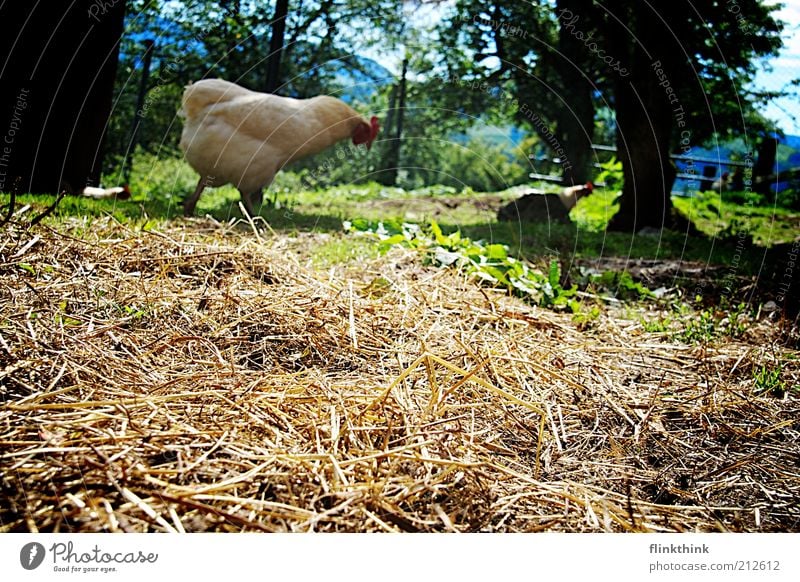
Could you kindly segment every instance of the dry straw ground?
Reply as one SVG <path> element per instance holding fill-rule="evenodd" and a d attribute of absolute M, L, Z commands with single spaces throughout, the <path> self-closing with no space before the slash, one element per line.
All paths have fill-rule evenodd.
<path fill-rule="evenodd" d="M 699 347 L 675 342 L 668 334 L 647 333 L 631 309 L 608 310 L 588 329 L 581 330 L 569 315 L 543 310 L 475 284 L 454 270 L 424 267 L 412 251 L 397 249 L 378 259 L 317 273 L 298 258 L 302 240 L 270 235 L 260 242 L 253 234 L 208 221 L 192 221 L 157 232 L 132 231 L 111 221 L 88 224 L 75 221 L 25 230 L 7 224 L 0 249 L 0 531 L 800 531 L 800 408 L 796 392 L 781 398 L 754 392 L 753 366 L 785 359 L 784 378 L 797 385 L 798 367 L 780 341 L 779 327 L 765 315 L 742 340 L 724 339 Z"/>

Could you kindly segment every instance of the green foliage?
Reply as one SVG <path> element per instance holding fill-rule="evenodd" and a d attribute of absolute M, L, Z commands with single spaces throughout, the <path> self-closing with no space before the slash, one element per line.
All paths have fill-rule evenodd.
<path fill-rule="evenodd" d="M 36 271 L 34 267 L 28 263 L 22 262 L 21 262 L 17 264 L 18 268 L 30 274 L 31 275 L 35 276 L 37 275 Z"/>
<path fill-rule="evenodd" d="M 693 308 L 690 303 L 679 301 L 672 304 L 672 313 L 662 314 L 654 319 L 648 319 L 640 316 L 639 320 L 644 330 L 650 333 L 667 333 L 671 338 L 691 344 L 706 344 L 711 343 L 721 338 L 734 339 L 739 339 L 743 337 L 753 319 L 753 313 L 744 302 L 732 305 L 725 298 L 719 305 L 704 308 L 700 307 Z"/>
<path fill-rule="evenodd" d="M 753 191 L 723 191 L 721 194 L 721 200 L 733 204 L 759 206 L 766 203 L 765 197 L 760 193 Z"/>
<path fill-rule="evenodd" d="M 599 319 L 602 312 L 599 306 L 593 304 L 589 309 L 585 308 L 585 304 L 580 304 L 578 310 L 574 313 L 572 320 L 578 325 L 578 329 L 582 331 L 589 329 L 595 325 Z"/>
<path fill-rule="evenodd" d="M 633 279 L 630 273 L 626 271 L 619 272 L 615 271 L 607 271 L 601 274 L 591 276 L 590 281 L 591 286 L 600 291 L 604 291 L 611 294 L 615 297 L 624 300 L 637 300 L 651 298 L 655 295 L 646 287 Z"/>
<path fill-rule="evenodd" d="M 794 186 L 783 190 L 776 195 L 775 204 L 780 207 L 795 210 L 800 210 L 800 187 L 794 187 Z"/>
<path fill-rule="evenodd" d="M 698 193 L 690 198 L 677 197 L 673 199 L 674 207 L 695 224 L 699 230 L 715 238 L 730 239 L 736 244 L 741 240 L 746 242 L 749 247 L 751 243 L 767 246 L 781 242 L 792 241 L 797 235 L 795 226 L 793 226 L 792 211 L 766 204 L 760 205 L 748 203 L 744 204 L 732 203 L 725 192 L 721 199 L 718 193 L 708 192 Z M 746 194 L 747 198 L 760 195 Z"/>
<path fill-rule="evenodd" d="M 361 260 L 377 257 L 380 251 L 374 244 L 368 244 L 366 241 L 351 237 L 341 238 L 336 237 L 314 247 L 311 253 L 311 257 L 313 264 L 319 267 L 324 268 L 340 264 L 358 264 Z"/>
<path fill-rule="evenodd" d="M 723 336 L 733 339 L 741 338 L 747 330 L 748 324 L 752 319 L 746 304 L 729 305 L 724 300 L 717 308 L 712 307 L 694 310 L 687 303 L 681 303 L 675 306 L 676 313 L 682 321 L 682 328 L 676 335 L 677 339 L 690 343 L 709 343 Z"/>
<path fill-rule="evenodd" d="M 419 250 L 424 253 L 428 262 L 437 266 L 459 268 L 487 286 L 502 288 L 542 306 L 556 308 L 569 308 L 575 312 L 580 308 L 573 298 L 578 290 L 574 287 L 565 290 L 560 283 L 560 268 L 557 261 L 551 261 L 547 275 L 535 270 L 527 264 L 509 255 L 508 246 L 475 241 L 463 236 L 458 230 L 446 235 L 435 221 L 426 230 L 412 223 L 386 222 L 375 223 L 364 219 L 356 219 L 345 223 L 345 231 L 371 235 L 379 239 L 381 248 L 387 249 L 396 244 Z"/>
<path fill-rule="evenodd" d="M 590 232 L 603 232 L 612 216 L 616 213 L 619 207 L 617 200 L 617 192 L 610 189 L 596 189 L 592 194 L 579 200 L 576 206 L 570 213 L 571 218 L 580 229 Z"/>
<path fill-rule="evenodd" d="M 597 182 L 605 183 L 605 188 L 611 190 L 617 190 L 621 188 L 623 184 L 623 173 L 622 162 L 617 159 L 615 155 L 611 159 L 604 163 L 600 163 L 601 171 L 595 178 Z"/>
<path fill-rule="evenodd" d="M 753 371 L 754 391 L 758 394 L 768 394 L 780 398 L 784 397 L 786 392 L 786 382 L 782 379 L 783 371 L 783 366 L 780 361 L 774 366 L 768 366 L 764 364 L 754 367 Z"/>
<path fill-rule="evenodd" d="M 198 176 L 182 158 L 181 154 L 175 151 L 165 152 L 161 155 L 152 154 L 139 147 L 132 157 L 131 174 L 129 185 L 134 201 L 157 201 L 166 205 L 179 205 L 185 197 L 192 193 L 197 185 Z M 107 184 L 116 184 L 116 174 L 112 174 L 103 177 L 103 182 Z"/>
<path fill-rule="evenodd" d="M 717 324 L 717 319 L 711 310 L 701 310 L 686 320 L 684 328 L 679 335 L 680 339 L 688 343 L 709 343 L 715 339 L 719 332 Z"/>
<path fill-rule="evenodd" d="M 644 330 L 649 333 L 662 333 L 667 332 L 670 328 L 670 319 L 660 316 L 654 319 L 647 319 L 641 316 L 639 320 Z"/>
<path fill-rule="evenodd" d="M 508 144 L 502 145 L 489 143 L 485 138 L 473 137 L 463 144 L 432 137 L 420 140 L 409 137 L 408 147 L 402 150 L 401 167 L 407 168 L 399 172 L 398 181 L 400 186 L 410 189 L 420 188 L 432 184 L 440 184 L 461 190 L 466 187 L 478 192 L 493 192 L 528 182 L 527 174 L 530 170 L 524 152 Z"/>
<path fill-rule="evenodd" d="M 315 156 L 290 164 L 277 174 L 275 182 L 269 188 L 269 192 L 276 192 L 302 189 L 307 190 L 313 190 L 348 184 L 355 184 L 362 185 L 374 180 L 378 162 L 377 157 L 369 153 L 362 147 L 354 147 L 348 141 L 344 141 L 329 149 Z"/>

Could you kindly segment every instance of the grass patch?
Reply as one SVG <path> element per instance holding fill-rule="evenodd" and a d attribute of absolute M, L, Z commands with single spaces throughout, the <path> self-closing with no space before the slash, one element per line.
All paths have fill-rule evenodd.
<path fill-rule="evenodd" d="M 382 252 L 380 248 L 368 240 L 339 235 L 333 235 L 314 245 L 310 252 L 311 263 L 315 266 L 321 268 L 325 268 L 337 265 L 351 263 L 356 265 L 365 260 L 370 260 L 378 257 Z"/>

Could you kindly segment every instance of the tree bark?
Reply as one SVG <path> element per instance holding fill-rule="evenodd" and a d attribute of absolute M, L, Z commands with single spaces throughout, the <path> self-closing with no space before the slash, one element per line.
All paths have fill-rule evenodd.
<path fill-rule="evenodd" d="M 558 121 L 557 132 L 564 141 L 563 147 L 567 157 L 562 163 L 562 183 L 566 186 L 584 184 L 591 179 L 591 162 L 593 155 L 592 147 L 595 111 L 590 92 L 580 86 L 569 98 L 571 109 L 563 112 Z"/>
<path fill-rule="evenodd" d="M 395 95 L 397 100 L 397 106 L 391 109 L 390 114 L 395 124 L 395 133 L 389 145 L 384 164 L 384 172 L 382 172 L 382 183 L 386 185 L 396 185 L 397 181 L 398 170 L 403 131 L 406 97 L 406 88 L 408 64 L 408 59 L 404 58 L 402 65 L 401 77 L 400 77 Z"/>
<path fill-rule="evenodd" d="M 624 181 L 619 210 L 609 223 L 608 230 L 637 231 L 645 227 L 662 228 L 671 228 L 675 226 L 672 213 L 671 191 L 675 180 L 676 170 L 670 158 L 670 145 L 672 133 L 672 113 L 663 97 L 663 89 L 650 78 L 643 77 L 637 87 L 626 80 L 619 80 L 615 92 L 617 128 L 617 154 L 622 163 Z"/>
<path fill-rule="evenodd" d="M 565 60 L 560 70 L 562 95 L 568 106 L 560 110 L 557 125 L 557 133 L 563 140 L 563 146 L 566 153 L 566 159 L 562 166 L 562 179 L 565 186 L 584 184 L 590 180 L 591 172 L 590 164 L 593 154 L 591 146 L 593 142 L 595 109 L 592 94 L 595 89 L 593 81 L 585 76 L 584 70 L 593 70 L 594 67 L 581 66 L 587 59 L 585 45 L 564 24 L 569 21 L 562 18 L 558 36 L 559 50 Z M 579 16 L 588 27 L 591 23 L 592 0 L 557 0 L 556 4 L 557 14 L 566 11 Z"/>
<path fill-rule="evenodd" d="M 611 22 L 606 33 L 609 53 L 624 60 L 627 74 L 617 76 L 613 83 L 613 95 L 617 129 L 617 154 L 623 166 L 624 181 L 619 210 L 612 218 L 606 229 L 631 232 L 647 227 L 658 228 L 686 227 L 675 220 L 671 198 L 671 192 L 677 171 L 670 158 L 673 131 L 681 131 L 681 140 L 691 143 L 691 132 L 674 86 L 683 80 L 677 78 L 681 60 L 665 25 L 654 12 L 652 7 L 636 8 L 622 0 L 609 3 L 608 8 L 619 18 Z M 644 45 L 630 41 L 629 25 Z M 627 21 L 617 20 L 627 14 Z"/>
<path fill-rule="evenodd" d="M 97 183 L 102 166 L 103 137 L 111 110 L 114 82 L 125 11 L 125 1 L 99 3 L 93 0 L 55 0 L 45 3 L 4 2 L 0 11 L 0 123 L 0 190 L 7 190 L 17 185 L 20 192 L 51 193 L 62 191 L 77 192 L 89 183 Z"/>
<path fill-rule="evenodd" d="M 281 85 L 281 78 L 280 69 L 281 59 L 284 48 L 284 44 L 286 24 L 286 20 L 288 13 L 288 0 L 277 0 L 271 29 L 271 33 L 269 47 L 269 53 L 267 59 L 267 71 L 265 87 L 265 91 L 269 93 L 275 93 Z"/>

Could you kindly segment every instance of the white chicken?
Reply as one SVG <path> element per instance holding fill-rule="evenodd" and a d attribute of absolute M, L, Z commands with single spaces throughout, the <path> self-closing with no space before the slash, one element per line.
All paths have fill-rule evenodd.
<path fill-rule="evenodd" d="M 588 182 L 584 184 L 565 188 L 557 195 L 567 211 L 569 211 L 576 205 L 578 200 L 592 193 L 594 188 L 594 183 Z"/>
<path fill-rule="evenodd" d="M 196 190 L 184 203 L 184 215 L 193 215 L 197 201 L 205 188 L 231 183 L 239 189 L 246 211 L 253 215 L 255 203 L 260 202 L 262 190 L 271 184 L 277 172 L 290 162 L 318 153 L 343 139 L 351 138 L 355 145 L 365 144 L 368 150 L 379 132 L 378 118 L 373 116 L 369 122 L 341 100 L 330 96 L 319 96 L 308 99 L 296 99 L 251 91 L 233 83 L 217 79 L 200 80 L 187 86 L 184 93 L 180 115 L 185 119 L 180 145 L 188 162 L 201 175 Z"/>

